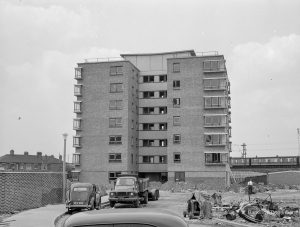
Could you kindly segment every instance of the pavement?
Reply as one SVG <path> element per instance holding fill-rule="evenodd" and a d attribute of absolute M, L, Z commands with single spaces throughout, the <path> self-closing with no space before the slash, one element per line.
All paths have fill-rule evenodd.
<path fill-rule="evenodd" d="M 56 218 L 66 212 L 66 209 L 65 204 L 59 204 L 55 205 L 47 205 L 47 206 L 29 210 L 23 211 L 10 217 L 3 220 L 4 223 L 8 223 L 8 227 L 34 227 L 32 226 L 41 227 L 52 227 L 54 226 L 54 222 Z M 104 203 L 108 201 L 108 196 L 105 196 L 101 198 L 101 202 Z M 1 226 L 1 221 L 0 224 Z"/>

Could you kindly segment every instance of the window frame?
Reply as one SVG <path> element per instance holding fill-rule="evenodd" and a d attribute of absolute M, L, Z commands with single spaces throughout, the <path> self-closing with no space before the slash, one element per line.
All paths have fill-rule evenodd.
<path fill-rule="evenodd" d="M 176 163 L 181 163 L 181 153 L 177 152 L 174 152 L 173 155 L 173 162 Z M 177 158 L 175 157 L 178 156 Z"/>
<path fill-rule="evenodd" d="M 110 83 L 110 93 L 122 93 L 124 89 L 123 87 L 123 83 Z M 115 88 L 115 89 L 112 88 L 116 87 Z"/>
<path fill-rule="evenodd" d="M 122 110 L 123 108 L 123 100 L 109 100 L 109 110 Z"/>
<path fill-rule="evenodd" d="M 122 122 L 122 117 L 112 117 L 114 118 L 109 118 L 109 128 L 121 128 L 123 127 Z"/>
<path fill-rule="evenodd" d="M 123 75 L 123 66 L 117 65 L 119 66 L 110 66 L 110 76 L 114 76 Z M 116 70 L 113 70 L 114 69 Z"/>
<path fill-rule="evenodd" d="M 176 90 L 181 88 L 180 80 L 173 80 L 173 89 Z"/>
<path fill-rule="evenodd" d="M 173 116 L 173 126 L 180 126 L 181 124 L 181 116 Z"/>
<path fill-rule="evenodd" d="M 145 164 L 154 164 L 155 162 L 154 163 L 155 159 L 154 161 L 154 155 L 143 155 L 142 158 L 142 163 Z"/>
<path fill-rule="evenodd" d="M 173 134 L 173 144 L 181 144 L 181 134 Z"/>
<path fill-rule="evenodd" d="M 172 72 L 175 73 L 179 73 L 180 71 L 180 63 L 178 62 L 174 62 L 172 66 Z"/>
<path fill-rule="evenodd" d="M 120 153 L 109 153 L 108 156 L 108 162 L 111 163 L 121 163 L 122 161 L 122 154 Z"/>
<path fill-rule="evenodd" d="M 122 145 L 122 135 L 109 135 L 109 145 Z"/>
<path fill-rule="evenodd" d="M 121 171 L 109 171 L 108 174 L 108 180 L 111 181 L 115 181 L 117 178 L 121 173 Z M 113 176 L 110 175 L 113 174 Z"/>
<path fill-rule="evenodd" d="M 181 104 L 181 99 L 179 98 L 173 98 L 173 108 L 180 108 Z"/>

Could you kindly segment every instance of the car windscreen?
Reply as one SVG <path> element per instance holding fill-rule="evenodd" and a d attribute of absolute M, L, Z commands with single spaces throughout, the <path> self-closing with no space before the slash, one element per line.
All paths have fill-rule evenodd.
<path fill-rule="evenodd" d="M 134 179 L 130 178 L 118 178 L 116 182 L 116 186 L 130 186 L 134 185 L 135 182 Z"/>

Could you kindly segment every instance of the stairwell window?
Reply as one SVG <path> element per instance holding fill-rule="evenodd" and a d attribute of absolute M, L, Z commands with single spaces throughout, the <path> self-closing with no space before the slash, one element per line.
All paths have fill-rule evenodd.
<path fill-rule="evenodd" d="M 181 135 L 179 134 L 174 134 L 173 137 L 173 143 L 176 144 L 180 144 L 181 142 Z"/>
<path fill-rule="evenodd" d="M 121 83 L 111 83 L 110 86 L 110 93 L 118 93 L 123 92 L 123 84 Z"/>
<path fill-rule="evenodd" d="M 173 159 L 174 163 L 181 163 L 181 154 L 179 153 L 174 153 Z"/>
<path fill-rule="evenodd" d="M 122 162 L 121 157 L 121 153 L 110 153 L 109 156 L 109 162 Z"/>
<path fill-rule="evenodd" d="M 122 136 L 120 135 L 112 135 L 114 136 L 109 136 L 109 144 L 112 145 L 117 145 L 122 144 Z"/>
<path fill-rule="evenodd" d="M 173 89 L 180 89 L 180 80 L 174 80 L 173 83 Z"/>
<path fill-rule="evenodd" d="M 173 98 L 173 107 L 177 108 L 180 107 L 180 98 Z"/>
<path fill-rule="evenodd" d="M 118 118 L 120 117 L 116 118 L 109 118 L 109 128 L 121 128 L 122 126 L 122 118 Z"/>
<path fill-rule="evenodd" d="M 119 75 L 123 75 L 123 66 L 111 66 L 110 69 L 110 75 L 113 76 Z"/>
<path fill-rule="evenodd" d="M 180 63 L 173 63 L 173 72 L 175 73 L 176 72 L 180 72 Z"/>

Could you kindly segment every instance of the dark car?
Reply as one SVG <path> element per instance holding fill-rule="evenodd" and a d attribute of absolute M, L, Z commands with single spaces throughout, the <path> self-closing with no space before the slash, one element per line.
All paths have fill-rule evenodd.
<path fill-rule="evenodd" d="M 99 192 L 99 187 L 94 184 L 88 183 L 73 183 L 71 186 L 70 190 L 67 192 L 67 196 L 66 207 L 67 208 L 69 212 L 73 210 L 87 209 L 92 210 L 96 208 L 96 209 L 100 209 L 101 201 L 101 197 L 103 194 L 100 190 Z"/>
<path fill-rule="evenodd" d="M 188 227 L 188 225 L 182 218 L 171 212 L 166 210 L 158 209 L 127 209 L 105 209 L 98 211 L 91 211 L 87 212 L 77 213 L 68 218 L 65 222 L 63 226 L 66 227 L 88 227 L 86 226 L 95 227 Z"/>

